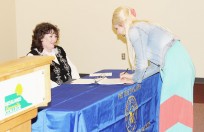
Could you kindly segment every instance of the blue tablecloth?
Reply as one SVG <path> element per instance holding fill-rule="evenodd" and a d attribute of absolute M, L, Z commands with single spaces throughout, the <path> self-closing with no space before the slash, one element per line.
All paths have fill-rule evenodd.
<path fill-rule="evenodd" d="M 52 89 L 52 100 L 48 107 L 44 108 L 39 112 L 37 117 L 37 121 L 32 124 L 32 132 L 100 132 L 125 132 L 148 131 L 152 132 L 154 131 L 158 131 L 159 127 L 159 110 L 161 86 L 161 81 L 160 74 L 156 74 L 144 80 L 141 85 L 139 84 L 127 85 L 123 84 L 115 85 L 84 84 L 64 84 L 56 88 Z M 114 77 L 118 77 L 121 70 L 103 70 L 102 72 L 112 72 Z"/>

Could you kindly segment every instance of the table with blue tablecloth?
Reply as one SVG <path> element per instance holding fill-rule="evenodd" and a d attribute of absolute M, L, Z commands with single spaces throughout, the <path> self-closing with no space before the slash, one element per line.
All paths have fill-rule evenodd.
<path fill-rule="evenodd" d="M 51 100 L 50 104 L 46 107 L 40 109 L 35 122 L 33 122 L 32 127 L 32 132 L 100 132 L 127 132 L 154 131 L 158 131 L 159 127 L 159 108 L 160 104 L 161 82 L 160 74 L 158 73 L 146 79 L 140 84 L 135 84 L 131 85 L 123 84 L 106 85 L 100 84 L 62 84 L 62 85 L 52 89 L 51 94 Z M 103 73 L 108 72 L 112 72 L 111 78 L 119 77 L 119 73 L 125 70 L 102 70 Z"/>

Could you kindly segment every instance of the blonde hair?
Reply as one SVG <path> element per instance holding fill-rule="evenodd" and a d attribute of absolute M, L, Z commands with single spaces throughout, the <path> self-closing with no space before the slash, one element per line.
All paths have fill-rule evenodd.
<path fill-rule="evenodd" d="M 136 65 L 136 57 L 134 49 L 128 37 L 128 32 L 129 28 L 139 22 L 145 22 L 150 23 L 156 26 L 158 26 L 164 29 L 173 34 L 170 30 L 165 27 L 158 24 L 153 23 L 146 20 L 137 20 L 136 17 L 136 12 L 135 15 L 131 11 L 133 10 L 134 12 L 134 9 L 127 7 L 121 6 L 117 8 L 116 8 L 113 13 L 112 20 L 112 26 L 117 25 L 124 25 L 125 27 L 125 39 L 126 39 L 128 55 L 130 64 L 132 69 L 135 69 Z M 178 36 L 176 35 L 175 35 L 176 37 Z"/>
<path fill-rule="evenodd" d="M 129 60 L 131 67 L 131 69 L 135 69 L 136 64 L 136 60 L 134 48 L 133 49 L 132 45 L 129 40 L 128 35 L 128 31 L 130 26 L 136 22 L 136 12 L 135 15 L 131 12 L 131 8 L 127 7 L 121 7 L 123 6 L 116 8 L 113 13 L 112 20 L 112 26 L 117 25 L 124 25 L 125 27 L 126 32 L 125 30 L 127 46 L 127 48 Z M 134 9 L 133 10 L 134 12 Z"/>
<path fill-rule="evenodd" d="M 119 25 L 127 23 L 131 24 L 136 20 L 135 16 L 132 15 L 130 11 L 132 9 L 128 7 L 121 7 L 123 6 L 116 8 L 113 13 L 112 20 L 112 25 Z"/>

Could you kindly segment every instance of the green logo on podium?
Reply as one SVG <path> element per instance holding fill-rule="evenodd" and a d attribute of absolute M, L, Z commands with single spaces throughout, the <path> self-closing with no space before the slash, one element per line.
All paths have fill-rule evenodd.
<path fill-rule="evenodd" d="M 21 84 L 17 84 L 15 91 L 16 92 L 10 95 L 6 96 L 5 97 L 5 114 L 8 115 L 16 112 L 22 109 L 31 105 L 32 105 L 32 103 L 28 103 L 23 97 L 22 95 L 23 89 L 22 85 Z"/>

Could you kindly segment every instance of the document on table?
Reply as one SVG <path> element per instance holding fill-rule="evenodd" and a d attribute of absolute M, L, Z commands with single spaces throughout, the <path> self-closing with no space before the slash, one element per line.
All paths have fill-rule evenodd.
<path fill-rule="evenodd" d="M 117 84 L 123 84 L 120 80 L 120 78 L 104 78 L 90 79 L 84 79 L 80 78 L 80 79 L 75 80 L 70 83 L 73 84 L 104 84 L 108 85 Z"/>
<path fill-rule="evenodd" d="M 108 84 L 106 85 L 111 84 L 123 84 L 120 80 L 120 78 L 104 78 L 98 81 L 99 84 Z"/>
<path fill-rule="evenodd" d="M 95 80 L 93 79 L 84 79 L 81 78 L 74 80 L 71 82 L 69 83 L 74 84 L 91 84 L 95 83 Z"/>
<path fill-rule="evenodd" d="M 111 72 L 108 72 L 104 73 L 93 73 L 88 75 L 91 77 L 97 77 L 101 76 L 105 77 L 112 76 L 112 73 Z"/>

